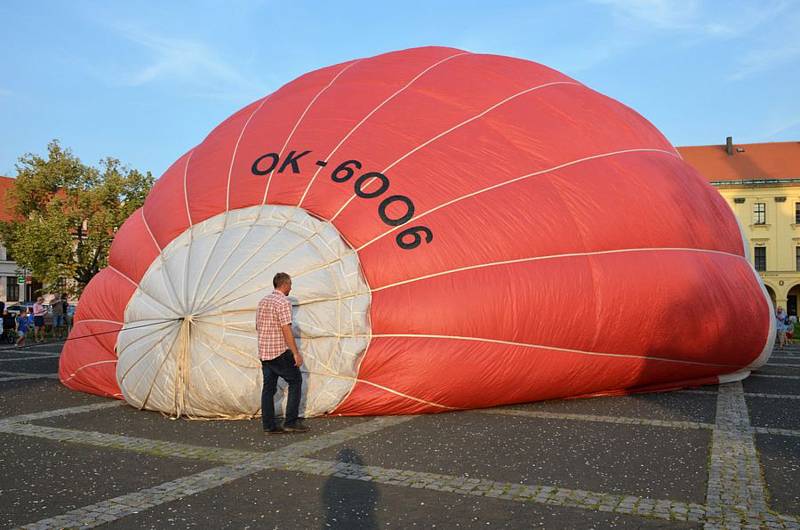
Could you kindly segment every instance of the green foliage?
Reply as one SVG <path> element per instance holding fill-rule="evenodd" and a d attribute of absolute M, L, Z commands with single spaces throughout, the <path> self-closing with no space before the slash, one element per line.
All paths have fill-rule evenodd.
<path fill-rule="evenodd" d="M 65 280 L 74 280 L 71 290 L 78 295 L 95 274 L 107 264 L 107 255 L 116 230 L 144 201 L 155 180 L 149 172 L 144 174 L 124 166 L 115 158 L 104 158 L 97 167 L 85 165 L 68 149 L 62 148 L 56 139 L 48 144 L 47 158 L 29 153 L 20 157 L 16 166 L 17 174 L 15 186 L 7 194 L 19 219 L 12 222 L 0 222 L 0 237 L 21 268 L 29 269 L 34 277 L 43 283 L 45 291 L 60 290 Z"/>

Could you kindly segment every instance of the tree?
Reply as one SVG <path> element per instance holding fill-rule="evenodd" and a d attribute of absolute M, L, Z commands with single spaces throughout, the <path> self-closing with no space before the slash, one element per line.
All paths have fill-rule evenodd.
<path fill-rule="evenodd" d="M 107 264 L 108 252 L 116 230 L 144 201 L 154 181 L 150 171 L 144 174 L 121 164 L 119 160 L 112 158 L 101 159 L 98 167 L 85 165 L 68 149 L 62 147 L 56 139 L 47 144 L 47 158 L 29 153 L 20 157 L 16 166 L 17 173 L 15 185 L 8 193 L 19 221 L 0 222 L 0 236 L 20 266 L 30 270 L 33 276 L 42 282 L 45 291 L 61 290 L 65 284 L 75 294 L 79 294 L 94 275 Z"/>

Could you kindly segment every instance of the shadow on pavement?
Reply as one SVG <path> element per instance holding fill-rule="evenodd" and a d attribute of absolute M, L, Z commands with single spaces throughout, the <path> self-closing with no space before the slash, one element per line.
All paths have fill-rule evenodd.
<path fill-rule="evenodd" d="M 377 529 L 378 525 L 375 516 L 376 508 L 381 496 L 374 483 L 365 481 L 340 479 L 332 476 L 326 480 L 322 493 L 322 498 L 326 513 L 326 528 L 342 528 Z M 351 464 L 364 465 L 362 459 L 354 449 L 344 448 L 337 453 L 337 461 Z"/>

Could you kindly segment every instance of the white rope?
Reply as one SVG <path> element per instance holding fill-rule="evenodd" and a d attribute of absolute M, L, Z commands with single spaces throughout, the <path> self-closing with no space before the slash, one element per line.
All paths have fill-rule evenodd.
<path fill-rule="evenodd" d="M 184 200 L 187 217 L 188 225 L 189 227 L 193 226 L 193 221 L 191 215 L 189 204 L 188 195 L 187 182 L 188 166 L 193 154 L 195 148 L 193 148 L 188 154 L 184 168 L 183 177 L 183 184 Z"/>
<path fill-rule="evenodd" d="M 152 351 L 157 347 L 162 347 L 163 339 L 155 342 L 146 350 L 132 363 L 128 367 L 119 379 L 118 383 L 121 387 L 125 379 L 132 369 L 147 356 Z M 141 340 L 149 335 L 143 335 L 143 336 L 127 344 L 123 351 L 118 353 L 118 359 L 121 358 L 122 353 L 134 342 Z M 167 332 L 169 333 L 173 333 L 180 328 L 178 327 L 174 327 Z"/>
<path fill-rule="evenodd" d="M 235 144 L 232 155 L 227 178 L 226 193 L 226 211 L 230 209 L 230 188 L 232 173 L 239 145 L 249 124 L 256 114 L 260 111 L 264 104 L 270 97 L 272 94 L 271 94 L 263 98 L 258 106 L 249 116 L 242 128 Z"/>
<path fill-rule="evenodd" d="M 163 255 L 163 250 L 157 241 L 145 217 L 144 208 L 141 208 L 140 211 L 142 220 L 146 229 L 158 251 L 158 257 L 164 272 L 163 276 L 166 277 L 169 290 L 173 297 L 175 302 L 180 307 L 181 312 L 185 313 L 185 309 L 173 284 L 171 277 L 168 272 L 166 262 Z"/>
<path fill-rule="evenodd" d="M 287 138 L 279 153 L 278 158 L 281 158 L 289 142 L 302 121 L 308 112 L 322 94 L 329 89 L 341 75 L 351 67 L 360 62 L 361 61 L 353 61 L 348 63 L 341 69 L 337 73 L 326 86 L 321 89 L 312 99 L 309 103 L 296 122 L 293 128 Z M 268 193 L 275 168 L 273 167 L 269 174 L 262 201 L 262 204 L 267 204 L 267 199 Z"/>
<path fill-rule="evenodd" d="M 597 356 L 652 361 L 681 364 L 715 367 L 740 367 L 736 365 L 711 363 L 642 355 L 612 353 L 606 352 L 597 352 L 552 346 L 495 339 L 480 337 L 449 335 L 429 334 L 372 334 L 371 338 L 418 338 L 441 339 L 488 343 L 523 347 L 541 349 L 592 356 Z"/>
<path fill-rule="evenodd" d="M 324 160 L 326 164 L 330 159 L 353 133 L 357 130 L 375 113 L 390 101 L 403 92 L 422 76 L 431 70 L 444 63 L 456 57 L 464 55 L 470 55 L 469 52 L 460 52 L 440 60 L 426 68 L 415 76 L 403 86 L 375 107 L 344 136 Z M 312 178 L 309 182 L 296 207 L 302 207 L 303 202 L 321 170 L 323 167 L 318 167 Z"/>
<path fill-rule="evenodd" d="M 89 363 L 80 367 L 70 374 L 68 378 L 63 381 L 64 384 L 72 380 L 78 373 L 86 368 L 103 364 L 113 363 L 117 363 L 117 360 L 103 360 L 105 361 L 100 361 Z"/>
<path fill-rule="evenodd" d="M 614 254 L 646 252 L 689 252 L 705 254 L 713 254 L 745 260 L 742 256 L 724 251 L 706 249 L 671 247 L 652 247 L 650 248 L 630 248 L 599 251 L 580 252 L 538 256 L 484 263 L 456 268 L 429 274 L 389 284 L 372 289 L 373 293 L 387 289 L 428 279 L 460 272 L 496 266 L 574 257 L 584 257 Z"/>
<path fill-rule="evenodd" d="M 171 313 L 176 317 L 181 316 L 176 313 L 170 308 L 162 303 L 138 284 L 126 275 L 120 271 L 109 264 L 106 268 L 114 272 L 126 280 L 134 286 L 136 290 L 140 292 L 146 296 L 157 304 Z"/>
<path fill-rule="evenodd" d="M 548 173 L 567 167 L 591 160 L 615 156 L 622 154 L 645 152 L 662 153 L 675 157 L 671 152 L 656 148 L 636 148 L 616 151 L 593 155 L 534 172 L 501 182 L 455 198 L 419 214 L 414 217 L 405 223 L 393 227 L 357 248 L 355 250 L 359 252 L 376 241 L 402 227 L 438 210 L 467 198 L 473 197 L 500 187 L 507 185 L 532 177 Z"/>
<path fill-rule="evenodd" d="M 554 81 L 526 89 L 516 93 L 491 106 L 478 114 L 440 133 L 419 145 L 396 160 L 383 169 L 380 173 L 385 173 L 400 162 L 431 143 L 465 125 L 482 117 L 493 110 L 506 103 L 516 98 L 534 91 L 554 86 L 565 85 L 571 85 L 586 88 L 582 85 L 573 81 Z M 350 203 L 356 198 L 355 192 L 339 209 L 331 218 L 329 222 L 333 222 Z M 366 182 L 362 189 L 365 190 L 377 179 L 373 178 Z"/>

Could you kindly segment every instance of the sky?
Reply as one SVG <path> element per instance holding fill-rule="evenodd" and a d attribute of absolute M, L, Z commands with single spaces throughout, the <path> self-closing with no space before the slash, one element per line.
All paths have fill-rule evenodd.
<path fill-rule="evenodd" d="M 2 1 L 0 7 L 0 175 L 14 176 L 17 159 L 25 153 L 45 153 L 47 142 L 56 138 L 89 165 L 109 155 L 136 169 L 160 175 L 175 159 L 200 142 L 215 125 L 242 107 L 309 71 L 344 61 L 417 46 L 443 45 L 475 52 L 514 56 L 548 65 L 632 107 L 657 126 L 675 146 L 721 144 L 731 135 L 736 143 L 800 141 L 800 1 L 603 0 L 523 1 L 353 1 L 319 2 L 237 1 Z"/>

